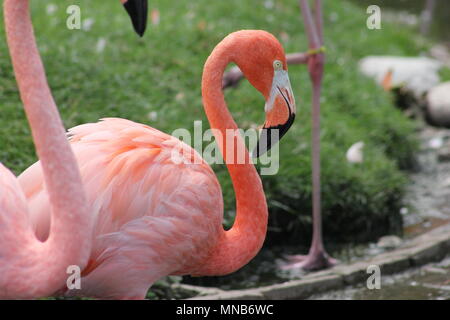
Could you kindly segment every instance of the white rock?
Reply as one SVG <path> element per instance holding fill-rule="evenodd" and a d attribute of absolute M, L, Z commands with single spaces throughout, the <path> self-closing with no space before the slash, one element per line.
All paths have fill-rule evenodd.
<path fill-rule="evenodd" d="M 48 4 L 46 8 L 46 11 L 48 15 L 50 15 L 54 13 L 55 11 L 56 13 L 57 7 L 55 4 Z"/>
<path fill-rule="evenodd" d="M 103 52 L 106 45 L 106 39 L 104 38 L 99 38 L 98 42 L 97 40 L 96 48 L 96 52 L 99 53 Z"/>
<path fill-rule="evenodd" d="M 423 57 L 408 57 L 386 56 L 369 56 L 362 59 L 359 63 L 359 68 L 362 73 L 374 79 L 381 85 L 386 75 L 390 71 L 392 71 L 392 86 L 401 86 L 406 88 L 412 92 L 416 97 L 420 97 L 430 89 L 438 84 L 440 80 L 438 72 L 442 65 L 442 63 L 434 59 Z"/>
<path fill-rule="evenodd" d="M 93 18 L 86 18 L 88 19 L 84 19 L 82 23 L 82 29 L 85 31 L 90 31 L 95 21 Z"/>
<path fill-rule="evenodd" d="M 401 245 L 402 241 L 402 239 L 397 236 L 393 235 L 387 235 L 389 236 L 384 236 L 379 239 L 377 243 L 377 245 L 379 248 L 388 249 L 392 249 L 397 247 Z"/>
<path fill-rule="evenodd" d="M 450 67 L 450 52 L 446 45 L 442 44 L 438 44 L 433 46 L 430 50 L 430 56 L 434 58 L 441 62 L 448 67 Z"/>
<path fill-rule="evenodd" d="M 430 148 L 434 149 L 438 149 L 442 147 L 443 145 L 443 141 L 442 137 L 433 137 L 433 138 L 429 140 L 428 144 Z"/>
<path fill-rule="evenodd" d="M 267 9 L 272 9 L 274 6 L 274 4 L 272 0 L 268 0 L 264 1 L 264 7 Z"/>
<path fill-rule="evenodd" d="M 445 178 L 441 184 L 441 187 L 445 188 L 450 187 L 450 176 L 446 178 Z"/>
<path fill-rule="evenodd" d="M 152 111 L 148 113 L 148 116 L 149 120 L 154 121 L 156 121 L 158 117 L 158 113 L 156 111 Z"/>
<path fill-rule="evenodd" d="M 362 163 L 363 161 L 363 152 L 362 150 L 364 146 L 364 142 L 360 141 L 355 143 L 347 150 L 346 155 L 347 161 L 350 163 Z"/>
<path fill-rule="evenodd" d="M 428 92 L 427 97 L 427 112 L 430 119 L 434 124 L 442 126 L 450 127 L 450 82 L 445 82 L 434 87 Z"/>

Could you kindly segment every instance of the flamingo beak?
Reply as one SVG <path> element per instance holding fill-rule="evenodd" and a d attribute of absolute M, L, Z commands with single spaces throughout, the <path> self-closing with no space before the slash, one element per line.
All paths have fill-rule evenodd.
<path fill-rule="evenodd" d="M 148 13 L 148 5 L 147 0 L 122 0 L 123 6 L 127 11 L 131 19 L 134 29 L 138 35 L 142 37 L 144 34 L 146 29 Z"/>
<path fill-rule="evenodd" d="M 272 148 L 286 133 L 293 123 L 295 118 L 296 108 L 295 101 L 288 74 L 286 70 L 275 70 L 271 90 L 265 106 L 266 120 L 263 127 L 256 147 L 252 153 L 252 157 L 255 158 L 262 156 Z"/>

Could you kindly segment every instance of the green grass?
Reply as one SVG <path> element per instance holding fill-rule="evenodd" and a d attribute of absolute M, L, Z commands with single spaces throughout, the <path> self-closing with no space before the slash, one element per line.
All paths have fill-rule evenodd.
<path fill-rule="evenodd" d="M 205 120 L 201 101 L 200 82 L 203 63 L 215 45 L 230 32 L 241 29 L 264 29 L 279 37 L 287 52 L 306 51 L 307 43 L 296 0 L 277 0 L 269 10 L 258 0 L 210 0 L 178 1 L 150 0 L 150 7 L 160 9 L 161 23 L 157 26 L 150 25 L 144 39 L 139 39 L 132 31 L 129 19 L 119 4 L 114 1 L 64 0 L 55 2 L 57 9 L 51 16 L 45 12 L 50 1 L 31 1 L 33 21 L 49 82 L 67 128 L 104 117 L 121 117 L 148 124 L 168 133 L 181 126 L 193 130 L 193 120 Z M 391 96 L 357 72 L 357 60 L 369 54 L 417 55 L 426 48 L 427 43 L 414 41 L 415 34 L 401 26 L 384 23 L 382 30 L 367 30 L 365 10 L 343 1 L 325 1 L 325 43 L 328 50 L 322 102 L 322 161 L 323 207 L 325 235 L 338 241 L 367 240 L 383 234 L 398 231 L 401 219 L 397 210 L 402 206 L 402 197 L 406 180 L 399 167 L 407 167 L 415 149 L 414 124 L 393 107 Z M 290 76 L 297 102 L 298 114 L 294 126 L 282 141 L 280 148 L 281 167 L 277 176 L 262 177 L 271 212 L 271 233 L 268 238 L 297 241 L 309 241 L 311 202 L 310 155 L 310 81 L 304 66 L 292 66 Z M 18 174 L 36 160 L 28 126 L 25 120 L 7 52 L 2 23 L 0 29 L 0 160 Z M 238 89 L 226 91 L 226 99 L 237 122 L 245 128 L 251 123 L 262 123 L 264 99 L 246 81 Z M 83 19 L 95 19 L 91 31 L 69 30 L 65 27 L 66 9 L 69 4 L 80 4 Z M 214 166 L 223 187 L 227 216 L 226 223 L 230 225 L 234 209 L 234 197 L 228 174 L 223 166 Z M 354 142 L 365 141 L 365 160 L 363 164 L 353 165 L 346 163 L 345 152 Z M 107 42 L 104 51 L 96 52 L 96 45 L 101 37 Z M 157 121 L 151 121 L 148 115 L 157 111 Z"/>

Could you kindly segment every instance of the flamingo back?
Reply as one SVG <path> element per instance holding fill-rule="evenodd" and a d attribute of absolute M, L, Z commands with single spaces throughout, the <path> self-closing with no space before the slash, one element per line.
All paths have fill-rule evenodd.
<path fill-rule="evenodd" d="M 172 137 L 148 126 L 122 119 L 108 118 L 96 123 L 80 125 L 69 130 L 70 141 L 78 162 L 92 215 L 95 222 L 93 248 L 88 266 L 83 270 L 85 289 L 83 293 L 87 295 L 115 297 L 131 294 L 120 290 L 134 288 L 143 292 L 159 277 L 174 273 L 180 274 L 195 273 L 195 266 L 207 258 L 222 232 L 223 202 L 220 185 L 212 170 L 191 147 Z M 38 161 L 18 178 L 29 202 L 33 226 L 39 238 L 45 239 L 48 235 L 50 221 L 49 204 L 41 169 Z M 124 275 L 117 280 L 117 274 Z M 178 159 L 183 161 L 174 161 L 174 157 Z"/>

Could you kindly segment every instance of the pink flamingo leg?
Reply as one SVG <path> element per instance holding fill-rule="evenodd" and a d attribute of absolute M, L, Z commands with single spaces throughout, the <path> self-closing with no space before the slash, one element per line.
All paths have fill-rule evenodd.
<path fill-rule="evenodd" d="M 300 0 L 300 5 L 305 25 L 309 40 L 309 51 L 314 53 L 308 60 L 308 67 L 313 87 L 312 126 L 312 165 L 313 187 L 313 235 L 311 247 L 307 256 L 300 255 L 288 256 L 288 263 L 282 263 L 280 268 L 285 269 L 301 268 L 305 270 L 315 270 L 327 268 L 336 264 L 337 260 L 330 257 L 325 250 L 323 243 L 322 230 L 321 201 L 320 172 L 320 99 L 322 84 L 324 64 L 324 55 L 323 50 L 317 49 L 323 47 L 323 41 L 321 0 L 315 0 L 315 25 L 312 16 L 307 0 Z"/>
<path fill-rule="evenodd" d="M 48 239 L 44 242 L 38 240 L 31 228 L 29 216 L 31 209 L 23 191 L 13 174 L 0 163 L 0 299 L 26 299 L 50 295 L 61 287 L 66 285 L 68 266 L 75 265 L 82 269 L 87 263 L 91 247 L 90 240 L 93 228 L 92 219 L 87 206 L 81 178 L 74 155 L 67 140 L 64 128 L 47 82 L 43 66 L 36 44 L 30 17 L 28 0 L 5 0 L 3 4 L 7 39 L 15 75 L 38 155 L 41 161 L 43 174 L 42 183 L 46 185 L 45 193 L 49 200 L 48 212 L 52 219 Z"/>

